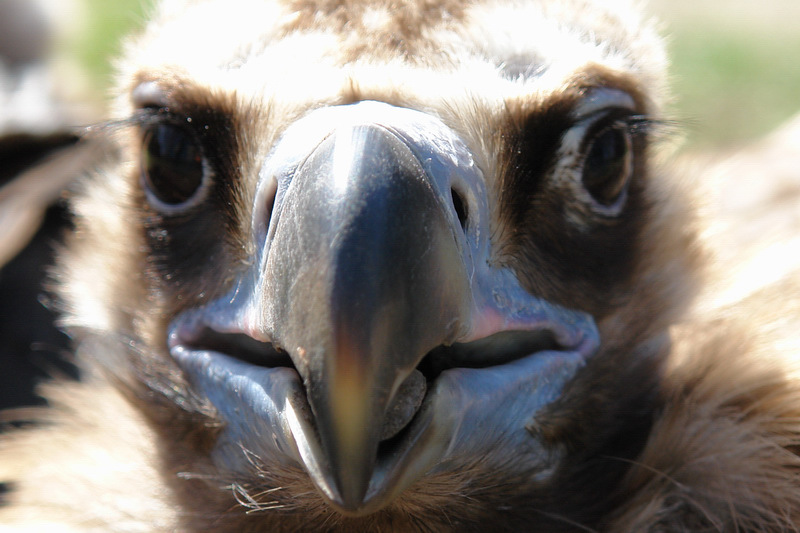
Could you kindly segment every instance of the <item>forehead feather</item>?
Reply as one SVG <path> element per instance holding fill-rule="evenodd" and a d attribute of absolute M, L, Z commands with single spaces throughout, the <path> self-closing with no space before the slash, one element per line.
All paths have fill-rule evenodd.
<path fill-rule="evenodd" d="M 537 92 L 554 90 L 590 63 L 632 76 L 655 97 L 657 109 L 663 84 L 664 53 L 652 25 L 645 24 L 627 2 L 551 1 L 473 2 L 409 0 L 372 1 L 230 0 L 165 0 L 148 30 L 128 46 L 128 60 L 123 65 L 123 78 L 142 72 L 173 72 L 209 86 L 235 90 L 246 97 L 282 90 L 288 99 L 324 102 L 349 82 L 370 85 L 379 83 L 412 92 L 468 92 L 505 98 L 527 93 L 533 83 Z"/>

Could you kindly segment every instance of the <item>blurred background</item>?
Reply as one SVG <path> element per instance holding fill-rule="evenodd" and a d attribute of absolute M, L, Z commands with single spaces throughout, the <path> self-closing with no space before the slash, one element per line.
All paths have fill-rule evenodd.
<path fill-rule="evenodd" d="M 686 122 L 688 136 L 686 149 L 703 150 L 715 147 L 737 147 L 762 136 L 786 121 L 800 110 L 800 1 L 791 0 L 650 0 L 650 11 L 662 20 L 663 34 L 668 40 L 668 48 L 672 63 L 671 73 L 676 103 L 674 111 L 676 118 Z"/>
<path fill-rule="evenodd" d="M 50 374 L 76 375 L 69 361 L 68 339 L 50 325 L 55 315 L 40 287 L 52 258 L 53 248 L 70 224 L 62 193 L 64 186 L 87 164 L 73 148 L 77 141 L 76 128 L 102 119 L 113 75 L 111 59 L 118 54 L 122 37 L 141 26 L 153 0 L 0 0 L 0 408 L 40 403 L 31 390 L 31 383 Z M 660 20 L 672 61 L 672 83 L 675 99 L 671 114 L 686 134 L 681 150 L 690 157 L 713 158 L 751 144 L 800 111 L 800 0 L 650 0 L 650 13 Z M 38 170 L 19 173 L 36 162 L 45 162 Z"/>

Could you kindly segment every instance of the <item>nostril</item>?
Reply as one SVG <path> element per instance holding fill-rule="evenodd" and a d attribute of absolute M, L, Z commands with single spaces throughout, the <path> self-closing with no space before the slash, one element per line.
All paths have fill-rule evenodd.
<path fill-rule="evenodd" d="M 466 204 L 464 200 L 457 190 L 451 187 L 451 194 L 453 205 L 455 210 L 461 226 L 463 230 L 466 230 L 467 225 L 468 213 L 468 209 Z"/>
<path fill-rule="evenodd" d="M 268 195 L 264 200 L 266 209 L 266 220 L 268 225 L 273 215 L 274 211 L 277 193 L 277 182 L 271 186 Z"/>
<path fill-rule="evenodd" d="M 255 200 L 254 227 L 256 240 L 262 244 L 266 236 L 273 217 L 278 193 L 278 179 L 272 178 L 260 185 Z"/>

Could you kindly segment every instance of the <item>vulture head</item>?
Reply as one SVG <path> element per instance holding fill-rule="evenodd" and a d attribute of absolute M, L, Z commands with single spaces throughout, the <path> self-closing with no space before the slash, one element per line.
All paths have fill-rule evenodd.
<path fill-rule="evenodd" d="M 74 202 L 78 226 L 62 254 L 58 273 L 67 329 L 75 336 L 87 382 L 112 382 L 156 435 L 156 463 L 183 528 L 246 531 L 309 530 L 569 530 L 581 524 L 596 528 L 627 497 L 619 483 L 647 440 L 659 402 L 659 381 L 670 344 L 667 329 L 683 311 L 695 261 L 692 222 L 678 187 L 662 176 L 652 158 L 664 117 L 663 49 L 651 26 L 628 4 L 574 0 L 513 2 L 399 1 L 164 1 L 142 35 L 128 43 L 121 65 L 113 120 L 98 131 L 113 138 L 119 157 L 87 179 Z"/>

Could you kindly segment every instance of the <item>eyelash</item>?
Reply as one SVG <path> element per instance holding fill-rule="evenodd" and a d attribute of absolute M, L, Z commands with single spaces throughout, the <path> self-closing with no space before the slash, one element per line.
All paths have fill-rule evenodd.
<path fill-rule="evenodd" d="M 630 114 L 625 110 L 607 110 L 599 113 L 601 116 L 597 118 L 587 117 L 580 121 L 591 122 L 584 135 L 584 143 L 589 141 L 597 134 L 603 130 L 610 127 L 622 126 L 626 128 L 628 133 L 634 138 L 648 135 L 666 123 L 664 121 L 653 119 L 645 115 L 640 115 Z M 585 148 L 583 143 L 580 147 Z"/>
<path fill-rule="evenodd" d="M 656 119 L 643 115 L 629 115 L 621 118 L 621 122 L 627 127 L 630 135 L 635 138 L 645 136 L 663 136 L 670 133 L 672 129 L 677 129 L 679 125 L 677 121 L 666 119 Z"/>

